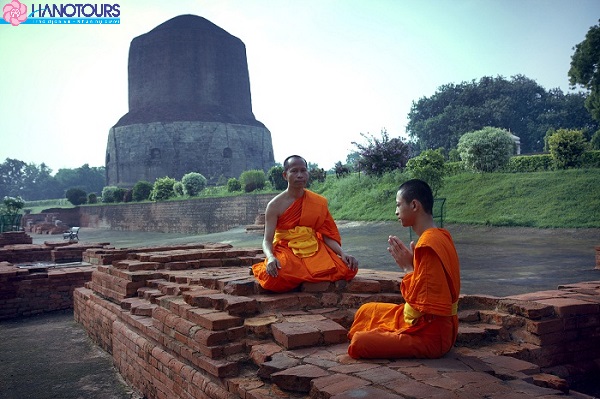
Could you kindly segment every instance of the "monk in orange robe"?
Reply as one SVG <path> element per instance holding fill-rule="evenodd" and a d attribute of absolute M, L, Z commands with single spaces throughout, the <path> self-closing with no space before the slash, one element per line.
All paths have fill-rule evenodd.
<path fill-rule="evenodd" d="M 324 197 L 305 189 L 308 178 L 307 162 L 302 157 L 295 155 L 285 159 L 283 176 L 288 183 L 287 189 L 271 200 L 267 206 L 265 214 L 265 232 L 262 246 L 266 259 L 262 262 L 253 265 L 252 270 L 255 277 L 263 288 L 276 292 L 284 292 L 292 290 L 304 282 L 351 280 L 358 271 L 358 261 L 352 256 L 344 252 L 341 246 L 341 238 L 336 225 L 328 209 L 327 201 Z"/>
<path fill-rule="evenodd" d="M 451 237 L 448 231 L 435 226 L 432 215 L 433 197 L 430 187 L 422 180 L 412 179 L 401 185 L 396 198 L 396 215 L 404 227 L 411 226 L 419 237 L 417 243 L 412 242 L 409 249 L 396 236 L 390 236 L 388 250 L 401 268 L 412 270 L 404 276 L 400 287 L 405 303 L 400 305 L 388 303 L 368 303 L 361 306 L 356 314 L 348 336 L 351 342 L 347 351 L 352 358 L 439 358 L 449 351 L 455 343 L 458 331 L 457 307 L 460 288 L 459 259 Z"/>

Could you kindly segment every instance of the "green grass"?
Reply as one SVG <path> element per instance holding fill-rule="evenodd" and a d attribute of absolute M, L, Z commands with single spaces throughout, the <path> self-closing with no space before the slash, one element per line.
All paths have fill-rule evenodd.
<path fill-rule="evenodd" d="M 504 173 L 489 173 L 485 174 L 465 173 L 445 178 L 444 185 L 436 197 L 445 197 L 445 223 L 552 228 L 600 228 L 600 169 L 574 169 L 559 171 L 514 174 Z M 400 183 L 408 178 L 405 174 L 395 173 L 379 179 L 362 176 L 353 175 L 344 179 L 338 179 L 330 175 L 325 183 L 316 185 L 312 188 L 328 198 L 332 214 L 336 219 L 373 221 L 394 220 L 395 194 Z"/>
<path fill-rule="evenodd" d="M 444 223 L 501 226 L 516 226 L 550 228 L 600 228 L 600 169 L 574 169 L 570 170 L 528 173 L 489 173 L 485 174 L 467 173 L 447 177 L 437 197 L 446 197 Z M 323 195 L 328 199 L 331 212 L 335 219 L 359 221 L 395 221 L 395 197 L 398 186 L 410 177 L 406 174 L 395 172 L 378 178 L 355 174 L 342 179 L 329 175 L 324 183 L 313 183 L 310 189 Z M 36 214 L 45 209 L 57 207 L 68 208 L 73 206 L 65 199 L 26 202 L 25 208 Z M 223 187 L 208 187 L 198 198 L 240 195 L 240 192 L 230 193 Z M 251 194 L 278 193 L 269 187 Z M 172 200 L 190 199 L 188 196 Z"/>

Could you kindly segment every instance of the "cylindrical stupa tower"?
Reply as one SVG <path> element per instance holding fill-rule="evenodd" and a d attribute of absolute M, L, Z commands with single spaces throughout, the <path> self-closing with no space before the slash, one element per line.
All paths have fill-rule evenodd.
<path fill-rule="evenodd" d="M 209 21 L 199 16 L 183 15 L 174 18 L 160 25 L 149 32 L 133 39 L 130 46 L 128 70 L 129 88 L 129 111 L 110 129 L 106 155 L 107 185 L 129 187 L 141 180 L 152 182 L 157 178 L 168 176 L 179 180 L 185 173 L 198 172 L 204 175 L 211 184 L 222 178 L 238 177 L 244 170 L 259 169 L 267 171 L 274 163 L 271 134 L 263 124 L 255 119 L 252 111 L 250 86 L 245 46 L 243 42 Z"/>

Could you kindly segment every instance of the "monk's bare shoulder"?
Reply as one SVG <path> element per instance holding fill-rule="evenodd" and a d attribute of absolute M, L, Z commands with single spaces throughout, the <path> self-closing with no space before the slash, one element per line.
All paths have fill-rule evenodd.
<path fill-rule="evenodd" d="M 283 191 L 276 196 L 267 204 L 266 211 L 267 216 L 274 213 L 278 217 L 288 209 L 296 199 L 292 196 L 286 191 Z"/>

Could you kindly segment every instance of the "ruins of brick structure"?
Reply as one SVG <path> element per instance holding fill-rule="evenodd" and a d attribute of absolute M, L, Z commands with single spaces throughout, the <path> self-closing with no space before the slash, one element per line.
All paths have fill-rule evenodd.
<path fill-rule="evenodd" d="M 192 15 L 182 15 L 163 23 L 147 33 L 133 39 L 130 46 L 128 70 L 129 88 L 129 111 L 109 131 L 105 163 L 108 186 L 131 187 L 141 179 L 154 183 L 156 178 L 167 176 L 179 180 L 185 173 L 198 172 L 205 176 L 209 183 L 216 183 L 219 178 L 239 177 L 242 171 L 257 169 L 266 171 L 275 164 L 270 131 L 253 115 L 245 45 L 242 41 L 204 18 Z"/>
<path fill-rule="evenodd" d="M 148 398 L 206 398 L 221 399 L 344 398 L 367 397 L 382 399 L 403 399 L 411 397 L 491 398 L 496 397 L 536 398 L 562 396 L 582 399 L 591 397 L 570 391 L 571 382 L 585 373 L 597 372 L 600 355 L 600 281 L 564 285 L 552 290 L 500 298 L 482 295 L 463 295 L 459 303 L 460 331 L 456 347 L 442 359 L 354 360 L 347 355 L 347 331 L 357 307 L 368 301 L 403 302 L 398 285 L 404 273 L 362 269 L 351 282 L 303 284 L 297 291 L 284 294 L 271 294 L 261 289 L 247 268 L 264 256 L 259 248 L 233 248 L 230 244 L 205 243 L 118 249 L 106 243 L 94 245 L 77 243 L 42 249 L 34 245 L 7 246 L 0 253 L 0 317 L 13 317 L 74 306 L 75 318 L 98 344 L 112 355 L 114 363 L 121 374 L 134 388 Z M 23 269 L 9 263 L 53 254 L 79 258 L 84 261 L 81 267 Z"/>

